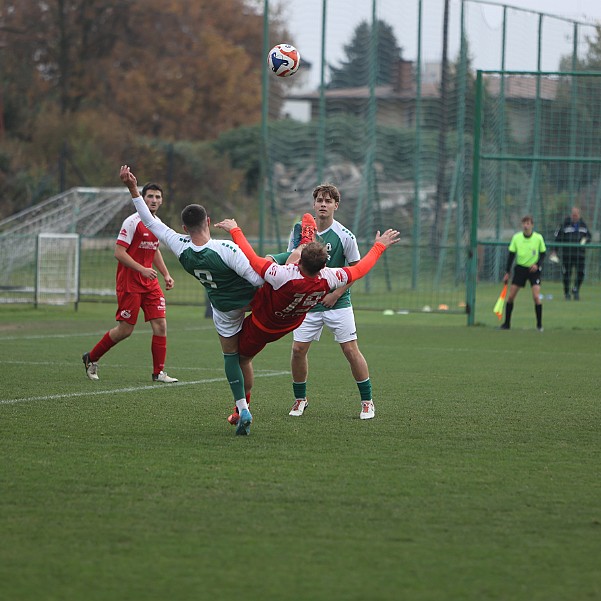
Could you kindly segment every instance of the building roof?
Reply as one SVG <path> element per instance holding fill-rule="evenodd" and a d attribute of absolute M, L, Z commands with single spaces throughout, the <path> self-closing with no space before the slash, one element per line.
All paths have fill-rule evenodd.
<path fill-rule="evenodd" d="M 537 76 L 527 76 L 507 75 L 505 79 L 504 90 L 505 98 L 519 100 L 532 100 L 536 99 L 537 83 Z M 382 100 L 411 100 L 416 98 L 416 88 L 414 84 L 403 89 L 393 85 L 381 85 L 374 88 L 376 98 Z M 357 87 L 326 89 L 325 96 L 327 100 L 358 100 L 370 98 L 370 89 L 367 85 Z M 540 97 L 544 100 L 555 100 L 561 78 L 549 76 L 540 76 Z M 422 83 L 421 92 L 421 98 L 438 98 L 440 94 L 440 86 L 439 82 Z M 501 79 L 498 75 L 486 75 L 485 79 L 488 92 L 493 96 L 499 96 Z M 321 95 L 318 89 L 308 92 L 293 94 L 287 97 L 288 100 L 309 101 L 317 101 Z"/>
<path fill-rule="evenodd" d="M 369 86 L 362 86 L 358 87 L 326 89 L 325 96 L 328 99 L 348 100 L 353 99 L 367 99 L 370 95 L 370 90 Z M 381 85 L 374 88 L 376 98 L 381 99 L 410 100 L 416 98 L 416 88 L 411 88 L 399 91 L 392 85 Z M 438 98 L 439 94 L 439 88 L 438 84 L 429 83 L 422 85 L 422 97 Z M 286 96 L 288 100 L 317 100 L 320 96 L 319 90 Z"/>
<path fill-rule="evenodd" d="M 504 77 L 504 94 L 506 98 L 523 99 L 535 99 L 537 96 L 537 77 L 526 75 L 522 76 L 512 75 Z M 552 76 L 540 76 L 540 97 L 544 100 L 555 100 L 560 82 L 560 78 Z M 492 96 L 498 96 L 500 92 L 501 82 L 501 77 L 497 75 L 490 75 L 485 77 L 487 90 Z"/>

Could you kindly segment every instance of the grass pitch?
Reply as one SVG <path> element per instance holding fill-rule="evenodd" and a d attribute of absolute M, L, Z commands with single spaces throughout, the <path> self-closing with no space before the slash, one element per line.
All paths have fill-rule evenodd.
<path fill-rule="evenodd" d="M 150 328 L 141 322 L 133 336 L 110 351 L 100 362 L 100 382 L 85 379 L 81 358 L 112 324 L 113 305 L 82 305 L 77 313 L 65 308 L 0 308 L 0 537 L 0 591 L 6 600 L 186 600 L 190 599 L 303 600 L 565 600 L 601 598 L 601 415 L 599 397 L 600 330 L 580 328 L 585 321 L 595 326 L 596 307 L 565 303 L 549 304 L 543 334 L 536 332 L 531 301 L 524 291 L 516 302 L 514 331 L 495 332 L 495 317 L 484 313 L 480 327 L 466 328 L 465 316 L 357 314 L 361 347 L 370 365 L 377 418 L 361 422 L 359 396 L 344 357 L 328 333 L 310 351 L 309 409 L 301 419 L 287 416 L 292 400 L 289 367 L 290 336 L 270 346 L 254 361 L 257 375 L 251 408 L 255 419 L 250 437 L 236 437 L 225 419 L 232 405 L 215 330 L 198 307 L 170 307 L 168 314 L 169 334 L 167 371 L 181 380 L 175 385 L 151 384 Z"/>

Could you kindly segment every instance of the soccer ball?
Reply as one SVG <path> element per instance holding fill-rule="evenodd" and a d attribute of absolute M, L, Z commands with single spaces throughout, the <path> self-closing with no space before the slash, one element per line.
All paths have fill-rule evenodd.
<path fill-rule="evenodd" d="M 268 63 L 269 67 L 274 74 L 279 77 L 288 77 L 292 75 L 298 70 L 300 63 L 300 54 L 294 46 L 287 44 L 278 44 L 269 51 L 268 58 Z"/>

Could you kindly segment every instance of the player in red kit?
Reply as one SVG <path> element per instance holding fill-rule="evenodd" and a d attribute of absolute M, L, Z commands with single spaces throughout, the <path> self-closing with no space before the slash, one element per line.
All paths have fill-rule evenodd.
<path fill-rule="evenodd" d="M 116 315 L 117 325 L 107 332 L 91 351 L 84 353 L 82 358 L 88 379 L 98 380 L 98 360 L 115 345 L 131 335 L 135 327 L 140 309 L 142 309 L 146 321 L 150 322 L 153 333 L 151 347 L 153 362 L 152 380 L 165 383 L 177 382 L 177 379 L 167 375 L 164 370 L 166 354 L 166 331 L 167 333 L 165 298 L 158 279 L 157 270 L 164 276 L 166 290 L 173 288 L 174 282 L 165 264 L 159 249 L 159 239 L 142 223 L 138 214 L 134 213 L 124 221 L 116 241 L 115 256 L 118 262 L 116 278 L 116 288 L 118 307 Z M 146 184 L 142 191 L 142 196 L 151 213 L 155 216 L 163 201 L 162 190 L 158 184 Z"/>
<path fill-rule="evenodd" d="M 233 219 L 226 219 L 215 226 L 230 232 L 233 240 L 247 256 L 253 269 L 265 280 L 265 284 L 257 291 L 251 303 L 252 313 L 245 318 L 239 339 L 240 364 L 248 363 L 270 342 L 276 341 L 299 326 L 304 319 L 307 312 L 321 301 L 330 291 L 348 284 L 366 275 L 386 249 L 399 241 L 400 232 L 390 229 L 381 234 L 378 232 L 372 249 L 354 266 L 335 268 L 326 268 L 327 254 L 325 246 L 317 242 L 311 242 L 302 250 L 299 262 L 286 265 L 279 265 L 256 254 Z"/>

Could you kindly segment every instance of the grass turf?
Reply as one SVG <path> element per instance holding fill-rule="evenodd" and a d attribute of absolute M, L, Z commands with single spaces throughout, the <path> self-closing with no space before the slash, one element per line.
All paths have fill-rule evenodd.
<path fill-rule="evenodd" d="M 601 597 L 601 478 L 601 426 L 598 398 L 599 330 L 581 328 L 594 323 L 596 307 L 571 303 L 549 303 L 544 334 L 536 333 L 530 297 L 523 291 L 516 303 L 514 331 L 495 332 L 495 316 L 486 315 L 480 327 L 466 328 L 464 316 L 358 314 L 360 345 L 370 365 L 377 411 L 374 421 L 359 421 L 359 395 L 341 352 L 328 333 L 310 351 L 309 407 L 302 418 L 287 417 L 292 400 L 289 367 L 290 337 L 269 346 L 254 362 L 257 375 L 251 408 L 255 419 L 250 437 L 236 437 L 225 419 L 232 405 L 215 332 L 198 307 L 170 308 L 167 371 L 181 380 L 176 386 L 150 383 L 150 334 L 147 324 L 101 359 L 99 383 L 86 380 L 80 358 L 112 324 L 109 305 L 82 305 L 76 314 L 71 309 L 6 307 L 0 311 L 2 390 L 0 398 L 0 582 L 4 598 L 25 600 L 186 599 L 505 600 L 597 599 Z"/>

